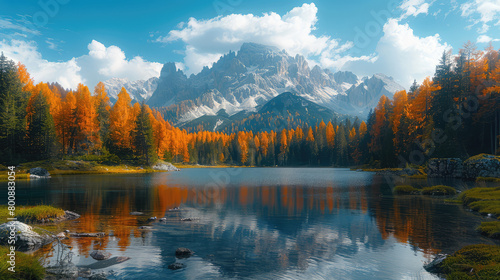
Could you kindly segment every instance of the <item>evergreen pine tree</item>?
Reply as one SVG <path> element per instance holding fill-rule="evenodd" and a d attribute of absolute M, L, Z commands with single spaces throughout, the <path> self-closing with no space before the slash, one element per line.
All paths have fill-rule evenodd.
<path fill-rule="evenodd" d="M 1 162 L 7 164 L 16 164 L 23 160 L 22 155 L 26 124 L 26 109 L 28 98 L 28 93 L 23 92 L 21 83 L 18 76 L 17 68 L 14 62 L 6 58 L 2 53 L 0 56 L 0 145 L 2 149 L 0 153 Z"/>
<path fill-rule="evenodd" d="M 135 121 L 135 129 L 133 133 L 135 152 L 136 155 L 142 163 L 149 165 L 154 164 L 157 160 L 157 156 L 155 152 L 154 142 L 153 129 L 148 112 L 147 107 L 144 103 L 141 105 L 141 109 Z"/>
<path fill-rule="evenodd" d="M 34 93 L 31 97 L 28 103 L 27 110 L 27 120 L 26 143 L 28 156 L 30 160 L 37 160 L 48 159 L 56 155 L 56 135 L 54 123 L 50 110 L 49 104 L 47 102 L 45 96 L 41 93 Z"/>

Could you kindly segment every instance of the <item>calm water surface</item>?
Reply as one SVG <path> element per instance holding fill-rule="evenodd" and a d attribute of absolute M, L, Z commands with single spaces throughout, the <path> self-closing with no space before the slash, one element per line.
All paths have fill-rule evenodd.
<path fill-rule="evenodd" d="M 73 253 L 72 262 L 77 265 L 86 265 L 96 262 L 88 256 L 95 248 L 111 252 L 115 256 L 129 256 L 131 260 L 105 269 L 113 272 L 111 279 L 367 279 L 437 279 L 421 267 L 438 253 L 449 253 L 469 244 L 494 242 L 480 236 L 474 229 L 485 219 L 467 211 L 459 205 L 444 204 L 443 199 L 416 196 L 394 197 L 391 193 L 390 180 L 372 173 L 350 171 L 346 169 L 308 168 L 280 168 L 208 169 L 186 169 L 179 172 L 130 175 L 89 175 L 57 177 L 47 180 L 17 182 L 17 201 L 19 205 L 49 204 L 82 214 L 80 219 L 58 225 L 53 231 L 69 230 L 75 232 L 105 232 L 109 235 L 100 239 L 81 238 L 68 241 Z M 188 259 L 176 260 L 174 254 L 177 247 L 186 247 L 196 252 Z M 45 257 L 48 265 L 54 264 L 57 253 L 49 247 L 37 252 Z M 140 226 L 147 225 L 146 219 L 151 216 L 166 217 L 168 222 L 153 222 L 151 230 L 140 230 Z M 166 267 L 177 261 L 184 263 L 187 267 L 174 272 Z M 446 182 L 462 190 L 472 186 L 460 181 Z M 402 182 L 426 186 L 441 182 L 417 181 Z M 132 211 L 144 212 L 145 216 L 131 216 Z M 168 211 L 179 206 L 182 211 Z M 180 221 L 190 217 L 192 221 Z"/>

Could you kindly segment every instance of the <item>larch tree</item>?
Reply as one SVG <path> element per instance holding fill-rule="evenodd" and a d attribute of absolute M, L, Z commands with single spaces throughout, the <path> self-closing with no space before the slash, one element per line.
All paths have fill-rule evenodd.
<path fill-rule="evenodd" d="M 116 102 L 110 111 L 110 117 L 109 115 L 110 123 L 110 133 L 109 135 L 112 149 L 119 154 L 123 154 L 130 153 L 132 147 L 132 143 L 131 132 L 133 131 L 135 123 L 135 117 L 133 109 L 131 105 L 131 99 L 126 90 L 122 88 L 119 94 Z"/>

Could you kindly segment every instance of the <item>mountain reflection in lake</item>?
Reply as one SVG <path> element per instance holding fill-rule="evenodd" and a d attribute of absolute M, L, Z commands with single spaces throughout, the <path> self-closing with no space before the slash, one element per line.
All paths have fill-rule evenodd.
<path fill-rule="evenodd" d="M 97 249 L 107 250 L 115 256 L 129 256 L 131 260 L 108 268 L 114 271 L 112 279 L 368 279 L 436 279 L 421 268 L 423 264 L 439 252 L 449 253 L 465 245 L 494 242 L 480 236 L 475 230 L 482 219 L 457 205 L 447 205 L 440 199 L 417 196 L 394 197 L 385 179 L 372 173 L 355 172 L 344 169 L 249 168 L 245 169 L 185 169 L 180 172 L 130 175 L 89 175 L 57 177 L 49 180 L 18 182 L 17 202 L 21 205 L 49 204 L 82 214 L 81 219 L 58 225 L 56 231 L 67 229 L 74 232 L 106 232 L 105 238 L 73 238 L 66 242 L 73 247 L 73 262 L 79 266 L 95 262 L 89 256 L 91 251 Z M 174 252 L 177 247 L 186 247 L 196 252 L 193 257 L 177 261 L 186 263 L 186 268 L 173 272 L 166 267 L 175 261 Z M 150 216 L 167 217 L 167 222 L 154 222 L 151 230 L 139 229 Z M 37 254 L 45 255 L 48 263 L 55 262 L 49 247 Z M 130 215 L 132 211 L 145 212 L 143 216 Z M 412 183 L 427 184 L 424 180 Z M 176 207 L 180 207 L 180 211 L 171 211 Z"/>

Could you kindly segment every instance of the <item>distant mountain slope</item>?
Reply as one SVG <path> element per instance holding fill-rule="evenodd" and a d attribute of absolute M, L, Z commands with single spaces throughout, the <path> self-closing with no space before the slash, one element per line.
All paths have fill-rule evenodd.
<path fill-rule="evenodd" d="M 181 124 L 181 128 L 189 129 L 191 131 L 197 131 L 201 130 L 216 131 L 233 132 L 238 130 L 267 131 L 273 130 L 276 131 L 285 128 L 295 128 L 296 126 L 305 124 L 314 125 L 322 121 L 333 121 L 341 117 L 331 110 L 313 103 L 302 97 L 296 95 L 289 92 L 285 92 L 272 99 L 259 107 L 257 112 L 252 112 L 242 111 L 236 114 L 229 116 L 225 110 L 221 110 L 215 115 L 206 115 Z"/>
<path fill-rule="evenodd" d="M 293 92 L 297 95 L 317 104 L 331 109 L 338 113 L 365 116 L 383 94 L 391 96 L 397 91 L 404 89 L 390 78 L 380 74 L 367 78 L 360 79 L 354 74 L 350 72 L 339 72 L 334 74 L 328 70 L 315 66 L 311 70 L 304 56 L 297 55 L 293 57 L 282 51 L 275 48 L 252 43 L 244 43 L 238 53 L 230 52 L 222 57 L 210 68 L 206 67 L 199 73 L 188 77 L 181 71 L 176 68 L 174 63 L 166 63 L 161 72 L 158 82 L 158 86 L 147 103 L 153 107 L 169 107 L 174 113 L 167 113 L 171 121 L 182 123 L 207 115 L 214 115 L 223 108 L 230 116 L 241 111 L 255 112 L 257 108 L 278 95 L 285 92 Z"/>
<path fill-rule="evenodd" d="M 104 82 L 106 89 L 110 98 L 110 101 L 114 103 L 117 99 L 117 97 L 123 86 L 127 91 L 134 103 L 135 101 L 139 102 L 146 101 L 151 97 L 153 93 L 156 89 L 158 85 L 158 77 L 153 77 L 147 80 L 130 81 L 127 79 L 119 78 L 115 78 L 108 80 Z"/>

